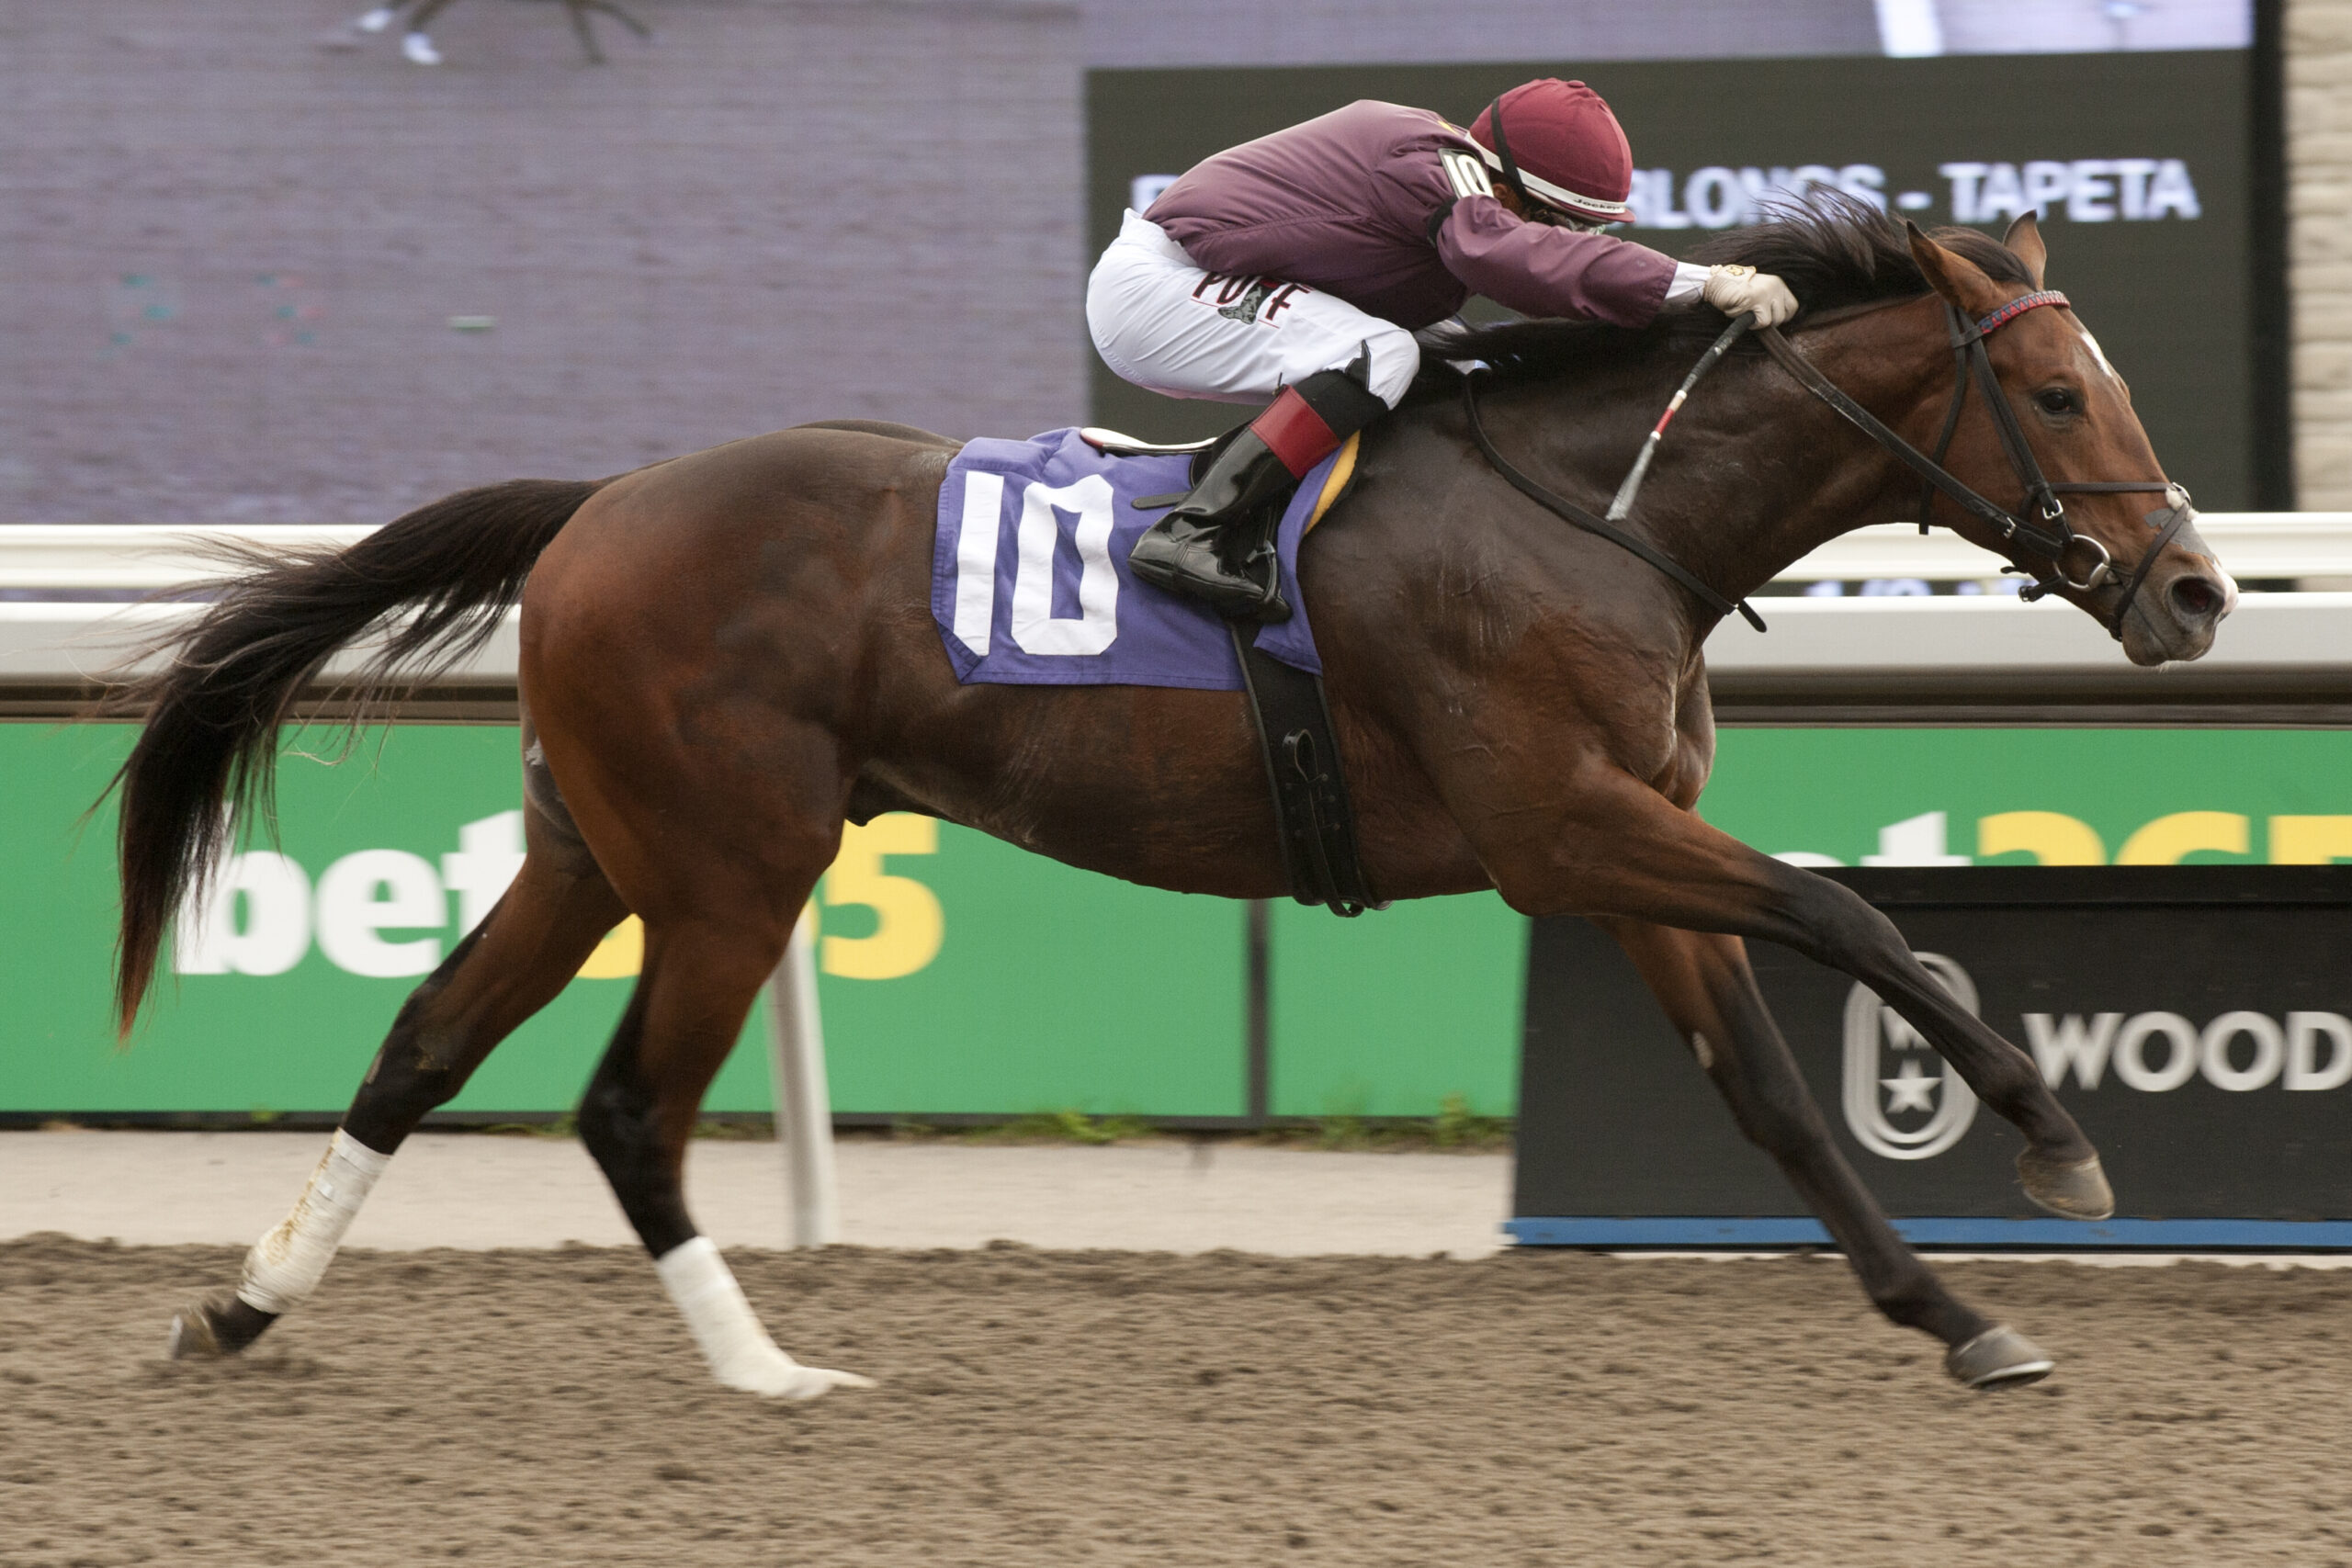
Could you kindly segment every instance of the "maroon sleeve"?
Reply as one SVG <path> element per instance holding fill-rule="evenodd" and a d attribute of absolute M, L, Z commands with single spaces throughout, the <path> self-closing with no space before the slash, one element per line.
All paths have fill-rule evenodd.
<path fill-rule="evenodd" d="M 1455 202 L 1435 231 L 1438 251 L 1448 271 L 1472 290 L 1526 315 L 1600 320 L 1633 329 L 1647 324 L 1660 310 L 1675 274 L 1675 263 L 1668 256 L 1634 243 L 1603 234 L 1525 222 L 1491 197 L 1473 196 Z"/>

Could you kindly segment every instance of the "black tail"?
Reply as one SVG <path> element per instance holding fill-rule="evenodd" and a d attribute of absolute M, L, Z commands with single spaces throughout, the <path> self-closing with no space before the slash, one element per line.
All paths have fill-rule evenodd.
<path fill-rule="evenodd" d="M 254 546 L 232 552 L 249 570 L 213 585 L 218 597 L 193 625 L 154 651 L 170 654 L 169 665 L 130 690 L 125 706 L 144 717 L 144 732 L 109 787 L 121 792 L 119 845 L 121 904 L 116 991 L 118 1027 L 127 1034 L 151 982 L 164 935 L 189 892 L 202 889 L 218 863 L 231 819 L 270 811 L 277 728 L 301 691 L 331 656 L 398 611 L 408 612 L 384 628 L 381 649 L 347 685 L 363 702 L 392 695 L 448 668 L 482 647 L 520 596 L 532 564 L 602 481 L 516 480 L 460 492 L 408 513 L 346 550 L 322 548 L 289 554 Z"/>

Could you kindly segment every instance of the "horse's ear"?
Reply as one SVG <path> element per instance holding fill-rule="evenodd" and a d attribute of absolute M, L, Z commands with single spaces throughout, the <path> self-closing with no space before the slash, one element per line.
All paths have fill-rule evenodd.
<path fill-rule="evenodd" d="M 1912 254 L 1933 290 L 1969 316 L 1982 316 L 1998 308 L 2007 297 L 1977 265 L 1932 240 L 1909 219 L 1904 221 Z"/>
<path fill-rule="evenodd" d="M 2029 211 L 2016 218 L 2004 234 L 2002 243 L 2025 264 L 2036 290 L 2045 288 L 2046 247 L 2039 231 L 2036 212 Z"/>

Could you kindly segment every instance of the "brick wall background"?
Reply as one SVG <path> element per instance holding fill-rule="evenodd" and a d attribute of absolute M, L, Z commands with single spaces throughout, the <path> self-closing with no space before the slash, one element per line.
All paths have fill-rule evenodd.
<path fill-rule="evenodd" d="M 2352 0 L 2290 0 L 2286 7 L 2286 76 L 2290 222 L 2289 278 L 2293 311 L 2293 400 L 2300 507 L 2311 510 L 2352 510 Z"/>

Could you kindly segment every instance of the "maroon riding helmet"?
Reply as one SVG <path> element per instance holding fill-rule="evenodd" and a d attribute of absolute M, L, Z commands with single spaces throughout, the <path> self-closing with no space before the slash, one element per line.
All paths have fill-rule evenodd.
<path fill-rule="evenodd" d="M 1471 124 L 1470 134 L 1486 152 L 1486 161 L 1526 205 L 1548 208 L 1581 225 L 1594 227 L 1627 219 L 1633 165 L 1627 136 L 1603 99 L 1583 83 L 1546 78 L 1529 82 L 1500 96 Z"/>

